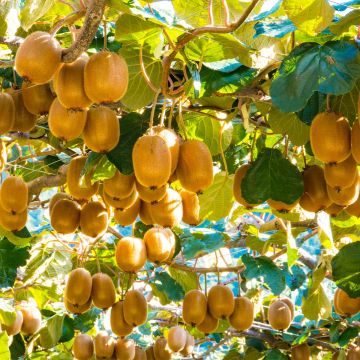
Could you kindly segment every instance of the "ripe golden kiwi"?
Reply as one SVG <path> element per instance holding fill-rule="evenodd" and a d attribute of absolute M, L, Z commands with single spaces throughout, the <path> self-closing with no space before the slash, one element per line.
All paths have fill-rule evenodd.
<path fill-rule="evenodd" d="M 142 185 L 138 182 L 136 180 L 136 188 L 139 196 L 142 201 L 150 203 L 155 203 L 161 200 L 165 197 L 167 190 L 169 186 L 167 183 L 159 188 L 153 189 L 148 188 Z"/>
<path fill-rule="evenodd" d="M 60 200 L 66 199 L 71 200 L 71 196 L 69 194 L 62 192 L 57 192 L 59 193 L 55 193 L 50 200 L 48 210 L 49 208 L 49 213 L 51 216 L 51 213 L 56 203 Z"/>
<path fill-rule="evenodd" d="M 138 198 L 138 194 L 136 190 L 132 190 L 134 191 L 128 197 L 121 199 L 116 198 L 109 196 L 104 190 L 103 195 L 103 199 L 106 204 L 116 209 L 127 209 L 135 204 L 135 203 Z"/>
<path fill-rule="evenodd" d="M 203 322 L 205 319 L 207 311 L 207 300 L 205 294 L 199 290 L 194 289 L 186 293 L 183 302 L 183 307 L 182 314 L 184 322 L 188 325 L 195 326 Z"/>
<path fill-rule="evenodd" d="M 81 210 L 80 221 L 80 228 L 82 233 L 88 236 L 93 237 L 97 237 L 105 233 L 107 229 L 109 217 L 107 209 L 101 202 L 93 201 L 85 204 Z"/>
<path fill-rule="evenodd" d="M 174 326 L 169 329 L 167 337 L 167 343 L 170 350 L 176 353 L 180 351 L 184 348 L 186 344 L 187 334 L 185 330 L 182 327 L 178 326 Z"/>
<path fill-rule="evenodd" d="M 293 303 L 290 298 L 284 297 L 280 297 L 279 300 L 283 302 L 289 307 L 291 314 L 291 319 L 293 320 L 295 316 L 295 307 Z"/>
<path fill-rule="evenodd" d="M 172 175 L 175 171 L 177 167 L 179 157 L 180 145 L 180 141 L 179 137 L 174 130 L 159 126 L 153 128 L 154 133 L 158 135 L 164 139 L 170 151 L 171 157 L 171 173 Z"/>
<path fill-rule="evenodd" d="M 2 207 L 1 205 L 0 207 L 0 225 L 4 228 L 9 231 L 15 231 L 20 230 L 25 227 L 27 220 L 28 213 L 26 208 L 23 212 L 19 213 L 13 213 L 5 211 Z"/>
<path fill-rule="evenodd" d="M 235 302 L 233 294 L 230 288 L 224 285 L 219 284 L 212 287 L 208 294 L 208 309 L 210 313 L 214 318 L 219 319 L 224 319 L 228 317 L 232 314 L 234 310 Z"/>
<path fill-rule="evenodd" d="M 115 344 L 115 348 L 116 360 L 127 360 L 134 359 L 135 357 L 135 353 L 136 353 L 134 340 L 130 339 L 118 339 Z"/>
<path fill-rule="evenodd" d="M 84 53 L 73 62 L 63 64 L 54 78 L 55 88 L 59 101 L 65 108 L 78 110 L 88 108 L 92 102 L 86 95 L 84 87 L 84 68 L 89 59 L 88 54 Z"/>
<path fill-rule="evenodd" d="M 205 334 L 209 334 L 214 332 L 217 328 L 219 324 L 219 320 L 215 318 L 207 311 L 205 316 L 204 321 L 199 324 L 196 325 L 196 329 Z"/>
<path fill-rule="evenodd" d="M 91 308 L 92 304 L 92 300 L 90 297 L 89 299 L 85 304 L 81 305 L 75 305 L 71 304 L 64 296 L 64 303 L 65 307 L 70 313 L 77 314 L 81 314 L 87 311 Z"/>
<path fill-rule="evenodd" d="M 88 111 L 86 123 L 83 133 L 84 142 L 87 147 L 93 151 L 100 153 L 105 153 L 111 151 L 118 144 L 120 136 L 120 125 L 115 112 L 107 107 L 99 106 L 100 107 L 92 108 Z"/>
<path fill-rule="evenodd" d="M 13 128 L 15 121 L 15 112 L 16 112 L 13 98 L 10 94 L 6 93 L 1 93 L 0 91 L 0 134 L 4 134 L 8 132 Z"/>
<path fill-rule="evenodd" d="M 154 349 L 153 351 L 153 346 L 151 346 L 147 348 L 146 351 L 146 356 L 147 360 L 155 360 Z"/>
<path fill-rule="evenodd" d="M 353 216 L 360 217 L 360 195 L 357 200 L 352 204 L 345 208 L 345 212 L 350 215 Z"/>
<path fill-rule="evenodd" d="M 312 212 L 316 212 L 324 209 L 330 206 L 332 202 L 328 196 L 326 183 L 323 169 L 317 165 L 307 167 L 303 172 L 304 188 L 304 193 L 300 200 L 300 205 L 304 210 Z"/>
<path fill-rule="evenodd" d="M 85 127 L 87 115 L 87 110 L 70 110 L 63 107 L 57 98 L 53 102 L 50 108 L 48 119 L 49 128 L 52 134 L 56 137 L 64 141 L 69 141 L 77 138 L 81 136 Z"/>
<path fill-rule="evenodd" d="M 136 290 L 128 290 L 124 298 L 123 310 L 124 314 L 124 318 L 127 323 L 133 326 L 139 326 L 145 323 L 147 318 L 147 302 L 144 296 L 140 291 Z"/>
<path fill-rule="evenodd" d="M 15 107 L 15 120 L 12 127 L 11 131 L 29 132 L 33 130 L 36 124 L 36 116 L 28 111 L 25 106 L 23 100 L 23 96 L 21 92 L 13 92 L 11 94 Z"/>
<path fill-rule="evenodd" d="M 16 310 L 16 317 L 12 324 L 11 325 L 7 325 L 3 324 L 1 325 L 3 329 L 3 330 L 7 332 L 8 336 L 12 336 L 18 334 L 21 330 L 22 325 L 23 321 L 23 314 L 20 310 Z"/>
<path fill-rule="evenodd" d="M 50 218 L 51 222 L 51 226 L 58 232 L 62 234 L 67 234 L 74 233 L 77 229 L 80 223 L 80 213 L 81 213 L 79 204 L 72 200 L 68 199 L 62 199 L 57 201 L 52 210 Z"/>
<path fill-rule="evenodd" d="M 146 225 L 150 225 L 154 224 L 151 213 L 151 209 L 152 207 L 150 203 L 142 202 L 141 201 L 140 213 L 139 211 L 140 220 Z"/>
<path fill-rule="evenodd" d="M 360 297 L 356 298 L 352 298 L 343 290 L 339 288 L 335 290 L 334 299 L 334 308 L 336 313 L 342 316 L 348 316 L 346 317 L 352 316 L 356 314 L 360 311 Z"/>
<path fill-rule="evenodd" d="M 123 199 L 129 197 L 135 189 L 135 174 L 125 175 L 120 172 L 121 171 L 116 170 L 115 174 L 112 178 L 104 180 L 103 185 L 104 192 L 111 197 L 119 199 Z"/>
<path fill-rule="evenodd" d="M 254 307 L 252 302 L 248 298 L 244 297 L 236 297 L 235 302 L 234 310 L 229 319 L 230 324 L 233 328 L 239 331 L 243 331 L 248 329 L 252 326 L 254 317 Z"/>
<path fill-rule="evenodd" d="M 99 184 L 97 183 L 91 184 L 91 176 L 87 175 L 81 179 L 81 172 L 86 162 L 87 157 L 83 156 L 78 157 L 74 158 L 70 161 L 67 172 L 67 185 L 70 193 L 75 199 L 80 200 L 87 200 L 91 198 L 98 190 Z"/>
<path fill-rule="evenodd" d="M 125 60 L 118 54 L 107 51 L 102 51 L 91 56 L 85 67 L 84 74 L 84 86 L 86 94 L 94 103 L 109 103 L 118 101 L 125 95 L 128 84 L 128 68 Z"/>
<path fill-rule="evenodd" d="M 295 346 L 291 348 L 291 352 L 292 360 L 310 360 L 311 357 L 310 348 L 306 343 L 303 343 L 303 344 Z"/>
<path fill-rule="evenodd" d="M 171 153 L 164 139 L 158 135 L 144 135 L 137 140 L 133 148 L 132 155 L 135 176 L 138 182 L 142 185 L 149 188 L 154 189 L 161 187 L 166 184 L 171 174 Z"/>
<path fill-rule="evenodd" d="M 200 207 L 198 195 L 196 193 L 188 191 L 184 189 L 180 191 L 180 195 L 182 199 L 183 210 L 183 214 L 182 221 L 187 224 L 194 226 L 195 226 L 199 225 L 202 221 L 200 217 Z"/>
<path fill-rule="evenodd" d="M 120 239 L 116 246 L 116 251 L 115 255 L 117 264 L 122 271 L 129 272 L 136 272 L 140 270 L 144 265 L 147 259 L 146 248 L 144 241 L 142 239 L 133 237 L 124 237 Z"/>
<path fill-rule="evenodd" d="M 110 359 L 112 356 L 114 352 L 115 348 L 115 341 L 112 337 L 108 335 L 106 331 L 101 331 L 95 336 L 94 341 L 94 348 L 96 357 L 100 359 Z"/>
<path fill-rule="evenodd" d="M 48 113 L 51 105 L 55 97 L 51 91 L 49 84 L 35 85 L 23 82 L 22 87 L 22 95 L 24 104 L 26 108 L 31 114 L 38 115 L 43 115 Z"/>
<path fill-rule="evenodd" d="M 268 320 L 271 327 L 276 330 L 285 330 L 291 325 L 292 317 L 291 311 L 286 303 L 282 301 L 278 300 L 276 300 L 270 304 L 268 314 Z"/>
<path fill-rule="evenodd" d="M 131 325 L 127 324 L 124 318 L 124 310 L 123 312 L 124 301 L 118 301 L 112 306 L 110 314 L 110 322 L 111 328 L 113 333 L 119 336 L 126 336 L 130 334 L 132 332 L 133 328 Z"/>
<path fill-rule="evenodd" d="M 158 338 L 155 342 L 153 348 L 154 356 L 156 360 L 170 360 L 172 355 L 171 351 L 168 346 L 167 341 L 165 338 Z"/>
<path fill-rule="evenodd" d="M 3 209 L 9 212 L 16 213 L 20 213 L 27 209 L 28 201 L 28 188 L 26 183 L 21 177 L 15 176 L 8 176 L 2 184 L 0 192 L 0 202 Z"/>
<path fill-rule="evenodd" d="M 244 164 L 236 170 L 234 178 L 233 187 L 233 194 L 236 201 L 247 208 L 251 208 L 256 205 L 254 204 L 250 204 L 242 197 L 241 183 L 244 177 L 251 166 L 250 164 Z"/>
<path fill-rule="evenodd" d="M 352 204 L 355 203 L 359 196 L 360 185 L 359 181 L 359 177 L 357 174 L 357 176 L 354 183 L 349 187 L 340 189 L 338 188 L 333 188 L 328 185 L 327 187 L 328 195 L 331 201 L 336 204 L 342 206 L 347 206 Z"/>
<path fill-rule="evenodd" d="M 140 347 L 138 346 L 136 346 L 135 349 L 135 354 L 133 360 L 147 360 L 147 358 L 146 351 Z"/>
<path fill-rule="evenodd" d="M 175 253 L 176 247 L 176 239 L 174 233 L 168 228 L 164 228 L 164 229 L 168 234 L 168 239 L 170 243 L 170 253 L 166 261 L 171 261 L 173 258 Z"/>
<path fill-rule="evenodd" d="M 317 115 L 312 122 L 310 129 L 310 140 L 313 153 L 317 159 L 325 163 L 335 163 L 344 161 L 351 153 L 351 129 L 348 120 L 340 115 L 333 112 L 324 112 Z"/>
<path fill-rule="evenodd" d="M 115 302 L 116 298 L 116 294 L 115 287 L 110 276 L 104 273 L 97 273 L 92 276 L 92 284 L 91 297 L 94 305 L 101 309 L 106 309 L 111 307 Z"/>
<path fill-rule="evenodd" d="M 90 299 L 92 286 L 92 278 L 90 273 L 86 269 L 82 268 L 78 268 L 71 271 L 68 277 L 65 288 L 64 292 L 64 296 L 68 302 L 75 306 L 84 305 Z"/>
<path fill-rule="evenodd" d="M 94 344 L 92 339 L 89 335 L 85 334 L 80 334 L 75 337 L 72 349 L 72 353 L 75 358 L 79 360 L 90 360 L 92 357 L 94 353 Z"/>
<path fill-rule="evenodd" d="M 36 84 L 43 84 L 49 82 L 61 64 L 61 54 L 62 50 L 60 45 L 56 39 L 51 35 L 45 32 L 37 31 L 29 35 L 20 46 L 16 54 L 15 61 L 15 70 L 27 81 Z"/>
<path fill-rule="evenodd" d="M 155 227 L 146 231 L 143 239 L 145 243 L 146 247 L 146 251 L 148 260 L 155 263 L 160 263 L 166 261 L 169 257 L 172 248 L 171 243 L 169 239 L 170 233 L 166 229 Z"/>
<path fill-rule="evenodd" d="M 154 222 L 155 223 L 164 227 L 172 227 L 177 225 L 181 222 L 183 215 L 183 211 L 182 200 L 180 194 L 176 191 L 174 189 L 168 188 L 165 196 L 162 200 L 157 203 L 151 205 L 151 215 Z"/>
<path fill-rule="evenodd" d="M 0 171 L 3 171 L 7 163 L 7 152 L 6 143 L 5 145 L 4 141 L 0 140 Z"/>
<path fill-rule="evenodd" d="M 334 203 L 324 210 L 327 214 L 328 214 L 333 217 L 335 217 L 346 207 L 338 205 Z"/>
<path fill-rule="evenodd" d="M 25 306 L 20 309 L 21 313 L 22 313 L 23 319 L 21 327 L 21 332 L 25 334 L 26 335 L 31 335 L 38 331 L 40 329 L 41 325 L 41 314 L 38 308 L 30 305 L 26 306 Z"/>
<path fill-rule="evenodd" d="M 268 205 L 272 208 L 280 212 L 285 213 L 286 213 L 292 210 L 296 207 L 299 202 L 300 198 L 291 204 L 287 204 L 283 202 L 270 199 L 267 200 Z"/>
<path fill-rule="evenodd" d="M 134 204 L 128 208 L 126 209 L 115 209 L 114 212 L 114 218 L 117 223 L 122 226 L 127 226 L 133 224 L 139 214 L 140 210 L 141 202 L 140 198 L 137 198 Z"/>
<path fill-rule="evenodd" d="M 331 186 L 331 187 L 340 189 L 350 187 L 354 182 L 357 176 L 357 165 L 355 161 L 351 155 L 347 159 L 341 162 L 333 164 L 326 164 L 324 170 L 324 174 L 327 185 Z"/>
<path fill-rule="evenodd" d="M 194 346 L 195 346 L 195 342 L 194 337 L 187 332 L 186 333 L 186 342 L 184 347 L 181 351 L 180 354 L 185 357 L 186 357 L 190 356 L 193 352 Z"/>
<path fill-rule="evenodd" d="M 198 140 L 187 140 L 181 144 L 180 149 L 178 165 L 176 170 L 179 181 L 184 189 L 197 193 L 201 193 L 211 185 L 213 181 L 213 167 L 211 154 L 206 144 Z"/>
<path fill-rule="evenodd" d="M 354 122 L 351 133 L 351 147 L 352 155 L 357 164 L 360 164 L 360 125 L 359 121 Z"/>

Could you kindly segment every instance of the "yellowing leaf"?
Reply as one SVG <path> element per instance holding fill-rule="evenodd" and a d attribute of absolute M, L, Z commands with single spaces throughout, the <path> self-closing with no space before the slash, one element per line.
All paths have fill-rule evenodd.
<path fill-rule="evenodd" d="M 317 321 L 321 319 L 326 319 L 330 316 L 331 312 L 331 303 L 326 294 L 321 284 L 320 287 L 311 295 L 308 298 L 304 299 L 303 298 L 302 311 L 304 315 L 307 319 Z"/>

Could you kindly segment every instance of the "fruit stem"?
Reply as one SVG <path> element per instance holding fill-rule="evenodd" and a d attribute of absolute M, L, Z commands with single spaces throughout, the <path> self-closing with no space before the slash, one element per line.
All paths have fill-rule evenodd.
<path fill-rule="evenodd" d="M 156 93 L 153 100 L 152 107 L 151 111 L 149 124 L 150 134 L 152 133 L 152 129 L 154 121 L 155 111 L 159 94 L 161 93 L 161 92 L 160 88 Z"/>
<path fill-rule="evenodd" d="M 174 110 L 175 104 L 175 102 L 172 98 L 172 102 L 169 115 L 168 120 L 168 128 L 171 129 L 172 127 L 172 122 Z"/>
<path fill-rule="evenodd" d="M 255 128 L 253 137 L 251 146 L 250 159 L 251 164 L 254 160 L 254 152 L 256 141 L 257 130 L 259 129 Z"/>
<path fill-rule="evenodd" d="M 240 272 L 237 272 L 238 288 L 238 297 L 241 297 L 241 283 Z"/>
<path fill-rule="evenodd" d="M 331 99 L 329 93 L 326 98 L 326 110 L 327 112 L 331 112 L 331 101 L 330 101 Z"/>
<path fill-rule="evenodd" d="M 107 23 L 105 18 L 103 21 L 103 35 L 104 37 L 103 50 L 107 50 Z"/>
<path fill-rule="evenodd" d="M 204 273 L 204 291 L 206 297 L 207 295 L 207 273 Z"/>
<path fill-rule="evenodd" d="M 219 144 L 220 152 L 222 160 L 226 174 L 227 176 L 228 174 L 228 168 L 227 163 L 224 152 L 222 141 L 223 130 L 226 123 L 224 122 L 223 121 L 219 131 Z"/>
<path fill-rule="evenodd" d="M 183 119 L 182 110 L 182 102 L 180 99 L 178 106 L 179 111 L 178 116 L 178 120 L 179 126 L 181 129 L 183 133 L 185 140 L 187 140 L 187 136 L 186 127 Z"/>
<path fill-rule="evenodd" d="M 161 113 L 160 122 L 160 126 L 163 127 L 164 127 L 165 116 L 167 108 L 166 105 L 166 101 L 164 98 L 164 100 Z"/>

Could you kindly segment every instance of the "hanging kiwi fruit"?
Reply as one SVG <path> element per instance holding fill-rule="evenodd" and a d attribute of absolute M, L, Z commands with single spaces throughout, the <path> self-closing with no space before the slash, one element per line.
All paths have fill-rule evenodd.
<path fill-rule="evenodd" d="M 63 234 L 67 234 L 74 233 L 77 229 L 79 227 L 81 210 L 79 204 L 72 200 L 68 199 L 59 199 L 55 204 L 52 209 L 50 217 L 51 225 L 57 232 Z"/>
<path fill-rule="evenodd" d="M 291 325 L 292 319 L 292 314 L 290 309 L 288 305 L 283 301 L 279 300 L 275 300 L 270 304 L 268 312 L 268 319 L 269 323 L 273 329 L 278 330 L 286 330 Z"/>
<path fill-rule="evenodd" d="M 0 92 L 0 134 L 4 134 L 8 132 L 13 129 L 15 121 L 15 116 L 16 112 L 14 100 L 12 96 L 8 93 Z"/>
<path fill-rule="evenodd" d="M 108 179 L 104 180 L 103 185 L 103 191 L 111 197 L 119 199 L 123 199 L 129 197 L 132 193 L 135 188 L 135 174 L 126 175 L 122 174 L 119 170 L 116 170 L 114 176 Z"/>
<path fill-rule="evenodd" d="M 15 109 L 15 120 L 11 129 L 13 131 L 25 132 L 29 132 L 35 128 L 36 122 L 36 116 L 28 111 L 24 104 L 22 92 L 14 90 L 14 91 L 10 92 L 14 103 Z"/>
<path fill-rule="evenodd" d="M 144 265 L 146 261 L 147 257 L 146 250 L 146 246 L 143 240 L 139 238 L 133 237 L 124 237 L 119 240 L 116 246 L 116 251 L 115 256 L 117 264 L 122 271 L 129 272 L 136 272 L 140 270 Z"/>
<path fill-rule="evenodd" d="M 101 202 L 95 201 L 91 201 L 84 205 L 81 210 L 80 219 L 80 228 L 82 233 L 90 237 L 96 238 L 102 235 L 106 232 L 108 225 L 109 216 L 107 208 Z"/>
<path fill-rule="evenodd" d="M 200 224 L 202 221 L 200 217 L 200 206 L 199 199 L 197 194 L 183 189 L 183 190 L 180 191 L 180 195 L 182 199 L 183 213 L 182 221 L 187 224 L 192 226 L 196 226 Z"/>
<path fill-rule="evenodd" d="M 236 201 L 247 208 L 250 209 L 256 205 L 254 204 L 250 204 L 242 197 L 241 183 L 247 172 L 251 166 L 250 164 L 245 164 L 241 166 L 236 170 L 233 185 L 233 194 Z"/>
<path fill-rule="evenodd" d="M 120 301 L 116 302 L 112 307 L 110 313 L 110 322 L 111 328 L 113 333 L 121 337 L 129 335 L 133 330 L 133 326 L 129 325 L 125 320 L 124 315 L 124 301 Z"/>
<path fill-rule="evenodd" d="M 128 226 L 134 223 L 139 214 L 141 205 L 141 201 L 139 197 L 135 200 L 135 203 L 129 207 L 124 209 L 114 209 L 114 218 L 117 223 L 122 226 Z"/>
<path fill-rule="evenodd" d="M 37 115 L 44 115 L 48 113 L 52 103 L 54 101 L 55 97 L 50 88 L 48 84 L 37 85 L 33 85 L 23 81 L 22 88 L 22 96 L 25 108 L 32 114 Z"/>

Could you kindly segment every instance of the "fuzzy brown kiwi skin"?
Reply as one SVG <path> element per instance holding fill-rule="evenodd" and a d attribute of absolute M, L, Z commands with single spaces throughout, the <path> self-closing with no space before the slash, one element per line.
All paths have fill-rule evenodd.
<path fill-rule="evenodd" d="M 198 290 L 190 290 L 185 296 L 183 302 L 183 319 L 186 324 L 193 326 L 195 326 L 203 322 L 205 319 L 207 311 L 207 300 L 205 295 L 202 291 Z"/>
<path fill-rule="evenodd" d="M 82 305 L 88 302 L 91 296 L 92 282 L 92 278 L 90 273 L 86 269 L 82 268 L 78 268 L 71 271 L 67 280 L 64 293 L 64 297 L 68 300 L 68 302 L 75 306 Z"/>
<path fill-rule="evenodd" d="M 214 318 L 221 319 L 225 319 L 233 313 L 235 304 L 235 300 L 232 292 L 230 288 L 224 285 L 219 284 L 212 287 L 208 294 L 208 308 L 210 313 Z"/>
<path fill-rule="evenodd" d="M 36 116 L 28 111 L 24 105 L 23 96 L 21 92 L 12 92 L 11 95 L 13 99 L 15 107 L 15 120 L 11 130 L 14 131 L 29 132 L 35 128 L 36 122 Z"/>
<path fill-rule="evenodd" d="M 4 134 L 8 132 L 13 128 L 15 121 L 15 106 L 13 98 L 10 94 L 6 93 L 0 93 L 0 134 Z"/>
<path fill-rule="evenodd" d="M 118 301 L 112 306 L 110 314 L 110 323 L 113 333 L 119 336 L 126 336 L 130 334 L 132 332 L 133 328 L 131 325 L 127 324 L 124 318 L 124 301 Z"/>
<path fill-rule="evenodd" d="M 41 314 L 38 308 L 28 305 L 30 306 L 22 307 L 20 309 L 21 311 L 23 316 L 23 320 L 21 328 L 22 333 L 26 334 L 24 335 L 29 335 L 33 334 L 39 330 L 41 326 Z"/>
<path fill-rule="evenodd" d="M 136 272 L 140 270 L 144 265 L 147 258 L 145 242 L 141 239 L 132 237 L 124 237 L 119 240 L 116 246 L 115 256 L 117 264 L 119 268 L 126 272 Z"/>
<path fill-rule="evenodd" d="M 144 296 L 140 291 L 136 290 L 129 290 L 126 294 L 124 298 L 124 318 L 127 323 L 133 326 L 139 326 L 145 323 L 147 318 L 147 302 Z"/>
<path fill-rule="evenodd" d="M 90 237 L 94 238 L 104 234 L 108 226 L 108 222 L 109 218 L 107 209 L 102 203 L 97 201 L 87 203 L 81 210 L 80 219 L 79 225 L 80 223 L 81 232 Z"/>
<path fill-rule="evenodd" d="M 76 359 L 83 360 L 88 360 L 92 358 L 94 351 L 94 344 L 92 339 L 89 335 L 85 334 L 80 334 L 75 337 L 72 350 L 73 355 Z"/>
<path fill-rule="evenodd" d="M 115 303 L 116 297 L 116 292 L 115 287 L 110 276 L 104 273 L 97 273 L 92 276 L 92 283 L 91 298 L 95 306 L 101 309 L 107 309 L 111 307 Z"/>
<path fill-rule="evenodd" d="M 51 213 L 50 219 L 52 227 L 58 232 L 63 234 L 67 234 L 74 233 L 77 229 L 80 223 L 80 213 L 81 215 L 80 207 L 75 201 L 68 199 L 60 199 L 54 206 Z"/>
<path fill-rule="evenodd" d="M 271 326 L 272 327 L 276 330 L 285 330 L 291 325 L 292 317 L 291 311 L 287 304 L 281 300 L 277 300 L 270 304 L 268 315 L 268 319 Z"/>
<path fill-rule="evenodd" d="M 31 114 L 38 115 L 45 115 L 48 113 L 52 103 L 55 98 L 54 94 L 52 93 L 50 88 L 48 84 L 38 85 L 34 86 L 23 81 L 22 90 L 22 95 L 25 107 Z"/>
<path fill-rule="evenodd" d="M 236 201 L 240 204 L 244 206 L 249 209 L 253 208 L 253 207 L 257 205 L 253 204 L 250 204 L 243 198 L 241 188 L 241 184 L 242 180 L 251 166 L 250 164 L 244 164 L 237 169 L 235 173 L 234 181 L 233 186 L 233 194 Z"/>

